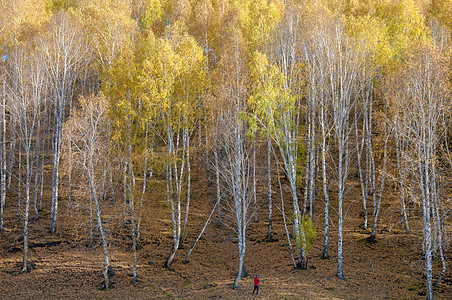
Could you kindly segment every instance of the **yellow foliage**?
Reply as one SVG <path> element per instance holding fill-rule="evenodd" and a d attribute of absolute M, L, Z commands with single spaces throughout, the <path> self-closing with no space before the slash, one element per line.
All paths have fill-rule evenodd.
<path fill-rule="evenodd" d="M 47 24 L 51 17 L 51 13 L 47 9 L 47 4 L 45 0 L 16 0 L 12 1 L 2 0 L 0 3 L 0 45 L 7 45 L 11 46 L 29 37 L 33 37 L 35 33 L 41 29 L 42 25 Z"/>
<path fill-rule="evenodd" d="M 380 67 L 384 67 L 390 65 L 395 50 L 391 47 L 389 39 L 388 29 L 385 23 L 379 19 L 376 18 L 369 15 L 364 16 L 356 17 L 352 16 L 346 19 L 347 24 L 346 25 L 348 34 L 357 40 L 356 44 L 360 51 L 366 53 L 370 63 L 375 64 Z"/>
<path fill-rule="evenodd" d="M 165 12 L 162 4 L 160 0 L 149 0 L 149 2 L 146 9 L 144 17 L 142 22 L 144 27 L 152 27 L 156 22 L 160 22 L 164 20 L 165 14 Z"/>
<path fill-rule="evenodd" d="M 276 65 L 270 63 L 266 55 L 258 51 L 252 53 L 250 65 L 251 77 L 253 84 L 252 94 L 249 99 L 249 103 L 256 116 L 261 122 L 261 124 L 266 132 L 270 133 L 276 130 L 275 123 L 279 115 L 285 112 L 292 111 L 295 107 L 296 100 L 287 89 L 287 80 Z"/>
<path fill-rule="evenodd" d="M 118 0 L 93 0 L 80 11 L 84 19 L 85 28 L 89 33 L 90 42 L 95 50 L 95 54 L 100 64 L 102 70 L 108 69 L 114 62 L 117 57 L 123 52 L 131 52 L 134 46 L 133 39 L 137 30 L 136 22 L 131 17 L 131 9 L 124 1 Z"/>
<path fill-rule="evenodd" d="M 394 52 L 393 55 L 396 60 L 400 60 L 404 54 L 413 44 L 422 42 L 426 40 L 428 36 L 428 29 L 425 23 L 425 17 L 421 14 L 419 9 L 413 0 L 401 0 L 397 1 L 379 0 L 376 3 L 376 17 L 386 24 L 388 30 L 389 40 Z"/>
<path fill-rule="evenodd" d="M 448 27 L 450 32 L 448 33 L 452 34 L 452 0 L 432 0 L 429 9 L 429 13 L 431 17 L 437 18 L 440 22 Z"/>
<path fill-rule="evenodd" d="M 283 4 L 278 1 L 258 0 L 252 0 L 248 2 L 244 1 L 239 3 L 240 10 L 240 14 L 246 37 L 249 48 L 253 50 L 261 48 L 264 46 L 271 33 L 280 20 L 284 9 Z"/>
<path fill-rule="evenodd" d="M 157 38 L 151 33 L 146 42 L 146 52 L 141 74 L 139 78 L 140 94 L 147 116 L 143 117 L 147 120 L 151 120 L 159 115 L 164 117 L 165 122 L 179 122 L 182 120 L 187 127 L 194 122 L 198 105 L 196 105 L 207 84 L 207 77 L 205 69 L 205 59 L 202 49 L 196 42 L 193 37 L 185 33 L 178 35 L 177 30 L 174 31 L 169 29 L 169 37 Z M 173 28 L 178 28 L 179 24 L 175 24 Z"/>

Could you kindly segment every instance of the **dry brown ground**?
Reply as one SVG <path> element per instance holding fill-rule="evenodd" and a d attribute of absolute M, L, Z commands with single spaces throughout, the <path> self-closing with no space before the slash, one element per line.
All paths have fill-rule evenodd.
<path fill-rule="evenodd" d="M 102 278 L 102 246 L 97 242 L 87 247 L 87 219 L 75 214 L 63 199 L 60 204 L 61 210 L 58 233 L 54 235 L 48 233 L 49 217 L 46 209 L 41 219 L 32 223 L 30 260 L 35 268 L 28 274 L 20 274 L 22 255 L 21 232 L 13 221 L 15 206 L 11 203 L 7 212 L 6 230 L 0 233 L 0 298 L 9 299 L 79 298 L 102 299 L 173 299 L 177 298 L 198 299 L 218 298 L 231 299 L 252 299 L 252 279 L 255 274 L 259 275 L 261 283 L 259 298 L 266 299 L 425 299 L 425 286 L 422 269 L 420 232 L 416 227 L 419 221 L 415 218 L 411 221 L 414 234 L 405 234 L 398 225 L 391 228 L 398 221 L 397 204 L 385 199 L 382 207 L 380 229 L 376 243 L 370 245 L 364 240 L 370 233 L 360 229 L 359 201 L 349 196 L 346 205 L 350 210 L 345 221 L 344 244 L 344 273 L 347 280 L 340 280 L 336 277 L 337 259 L 337 232 L 334 228 L 336 217 L 331 232 L 330 260 L 321 260 L 323 217 L 321 203 L 316 204 L 314 221 L 317 227 L 317 237 L 309 253 L 309 270 L 293 270 L 281 215 L 275 208 L 274 233 L 275 242 L 264 242 L 267 227 L 265 206 L 260 209 L 259 222 L 249 224 L 246 258 L 246 268 L 249 276 L 243 279 L 238 290 L 230 289 L 237 270 L 237 247 L 232 232 L 225 227 L 215 227 L 215 220 L 210 224 L 194 251 L 188 264 L 183 263 L 189 248 L 201 229 L 212 207 L 213 188 L 209 188 L 204 174 L 198 170 L 193 179 L 193 203 L 187 240 L 177 253 L 175 261 L 170 271 L 162 267 L 171 245 L 169 216 L 163 191 L 164 184 L 152 183 L 153 190 L 148 196 L 152 201 L 146 201 L 138 258 L 138 282 L 131 284 L 132 258 L 130 248 L 130 232 L 118 226 L 121 218 L 120 205 L 105 206 L 105 211 L 110 210 L 109 215 L 104 218 L 109 235 L 111 264 L 116 273 L 112 278 L 113 288 L 106 291 L 100 289 Z M 449 269 L 439 287 L 434 290 L 436 299 L 452 299 L 452 273 Z M 441 268 L 440 261 L 436 261 L 434 271 L 435 279 Z M 278 206 L 280 200 L 275 192 Z"/>

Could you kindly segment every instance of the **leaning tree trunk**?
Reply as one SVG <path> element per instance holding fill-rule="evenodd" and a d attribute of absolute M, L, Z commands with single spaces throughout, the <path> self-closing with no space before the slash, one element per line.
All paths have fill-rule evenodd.
<path fill-rule="evenodd" d="M 282 187 L 280 177 L 279 169 L 279 165 L 277 163 L 277 172 L 279 187 L 280 191 L 281 205 L 284 226 L 287 238 L 290 251 L 291 257 L 293 264 L 294 268 L 297 268 L 297 264 L 293 254 L 293 250 L 289 232 L 288 229 L 286 220 L 285 207 L 284 203 Z"/>
<path fill-rule="evenodd" d="M 375 242 L 377 225 L 378 221 L 378 216 L 380 209 L 381 201 L 383 194 L 384 187 L 386 174 L 387 156 L 388 140 L 389 140 L 390 132 L 388 132 L 387 135 L 385 142 L 384 149 L 384 155 L 383 162 L 381 179 L 380 186 L 380 191 L 378 201 L 374 210 L 373 221 L 372 229 L 370 237 L 366 240 L 369 242 Z"/>
<path fill-rule="evenodd" d="M 111 284 L 109 278 L 109 261 L 108 246 L 105 232 L 103 227 L 101 215 L 101 208 L 97 194 L 97 192 L 93 176 L 94 176 L 94 170 L 92 161 L 90 161 L 89 172 L 89 180 L 91 193 L 95 202 L 97 218 L 97 223 L 99 230 L 101 234 L 104 254 L 104 266 L 103 270 L 104 280 L 104 288 L 109 289 Z M 92 156 L 91 158 L 90 160 L 92 160 Z"/>
<path fill-rule="evenodd" d="M 175 256 L 176 251 L 180 248 L 181 224 L 181 195 L 183 179 L 184 169 L 185 164 L 183 160 L 179 171 L 179 168 L 176 161 L 168 163 L 168 167 L 169 173 L 167 177 L 169 189 L 171 207 L 172 219 L 173 245 L 166 261 L 163 267 L 170 268 Z M 175 158 L 179 142 L 179 133 L 177 133 L 176 141 L 177 141 L 175 146 L 173 139 L 175 134 L 171 133 L 172 128 L 167 128 L 167 134 L 168 142 L 167 146 L 169 155 L 173 158 Z M 186 145 L 185 137 L 183 137 L 184 148 Z M 183 151 L 185 153 L 185 147 Z"/>
<path fill-rule="evenodd" d="M 217 207 L 215 206 L 219 204 L 216 202 L 209 216 L 200 233 L 197 238 L 193 244 L 190 248 L 187 255 L 185 262 L 186 263 L 190 262 L 189 261 L 190 256 L 197 243 L 201 237 L 210 221 L 215 211 L 216 208 Z"/>

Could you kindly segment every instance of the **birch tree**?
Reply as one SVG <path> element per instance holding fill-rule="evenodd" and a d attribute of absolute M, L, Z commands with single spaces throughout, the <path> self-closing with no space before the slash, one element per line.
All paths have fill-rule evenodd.
<path fill-rule="evenodd" d="M 24 237 L 24 252 L 22 273 L 29 272 L 28 261 L 28 252 L 29 230 L 28 226 L 29 220 L 30 196 L 32 181 L 32 172 L 35 161 L 33 157 L 39 145 L 35 137 L 39 131 L 41 112 L 41 106 L 43 99 L 46 86 L 45 87 L 44 71 L 40 54 L 33 51 L 25 45 L 15 49 L 11 56 L 9 63 L 11 67 L 10 70 L 10 86 L 8 95 L 12 97 L 10 100 L 11 106 L 11 113 L 14 114 L 18 124 L 18 133 L 19 141 L 25 153 L 25 166 L 19 165 L 19 172 L 21 172 L 22 166 L 25 170 L 24 187 L 25 188 Z M 19 180 L 19 185 L 23 184 Z"/>
<path fill-rule="evenodd" d="M 167 182 L 167 191 L 171 206 L 173 241 L 173 245 L 165 265 L 169 268 L 174 259 L 175 254 L 184 238 L 187 226 L 189 212 L 190 198 L 190 140 L 199 119 L 199 102 L 206 85 L 205 61 L 202 48 L 197 45 L 194 38 L 185 33 L 179 33 L 179 24 L 168 29 L 168 35 L 172 38 L 155 38 L 152 33 L 148 38 L 149 47 L 144 64 L 144 71 L 140 79 L 140 83 L 143 89 L 144 102 L 148 111 L 154 111 L 158 134 L 166 146 L 166 152 L 163 157 L 165 162 Z M 183 196 L 186 185 L 185 217 L 182 221 Z"/>
<path fill-rule="evenodd" d="M 299 176 L 298 167 L 299 157 L 303 150 L 300 136 L 301 108 L 301 60 L 297 59 L 297 55 L 299 52 L 299 31 L 301 23 L 297 9 L 287 10 L 285 17 L 276 30 L 273 38 L 270 55 L 271 59 L 278 68 L 282 78 L 280 89 L 280 95 L 275 110 L 271 112 L 271 118 L 273 123 L 274 129 L 273 139 L 280 153 L 283 167 L 289 181 L 291 194 L 293 202 L 293 231 L 296 241 L 296 249 L 298 262 L 295 264 L 297 268 L 306 269 L 307 265 L 306 255 L 308 243 L 304 225 L 306 221 L 303 217 L 300 210 L 297 189 L 297 184 Z"/>
<path fill-rule="evenodd" d="M 47 34 L 43 36 L 39 39 L 38 46 L 43 55 L 46 67 L 46 75 L 49 81 L 51 97 L 53 106 L 55 119 L 54 126 L 52 177 L 52 188 L 51 209 L 50 230 L 53 234 L 56 229 L 56 223 L 58 212 L 58 195 L 59 173 L 59 164 L 61 155 L 62 125 L 65 115 L 65 108 L 74 95 L 76 80 L 84 65 L 84 56 L 87 50 L 85 41 L 82 37 L 79 26 L 67 13 L 60 12 L 55 15 L 50 24 Z"/>
<path fill-rule="evenodd" d="M 103 288 L 108 289 L 111 285 L 109 278 L 110 274 L 110 261 L 109 257 L 107 236 L 102 219 L 102 194 L 105 187 L 105 178 L 106 174 L 105 170 L 107 157 L 106 153 L 108 138 L 108 117 L 107 119 L 108 104 L 107 99 L 101 94 L 87 98 L 80 98 L 80 108 L 76 109 L 73 115 L 65 125 L 65 131 L 71 128 L 73 132 L 74 149 L 73 154 L 75 162 L 86 171 L 86 178 L 88 185 L 88 197 L 92 197 L 96 208 L 97 226 L 101 235 L 104 258 L 103 271 L 104 279 Z"/>
<path fill-rule="evenodd" d="M 326 54 L 327 60 L 326 67 L 326 71 L 328 78 L 328 93 L 331 101 L 332 121 L 332 125 L 337 153 L 333 160 L 335 168 L 334 176 L 337 181 L 338 189 L 338 262 L 337 276 L 341 279 L 344 279 L 343 272 L 343 223 L 344 217 L 343 208 L 347 185 L 347 180 L 350 172 L 351 146 L 350 136 L 351 132 L 354 127 L 351 114 L 353 109 L 356 109 L 358 86 L 358 79 L 359 73 L 362 63 L 362 58 L 359 52 L 355 51 L 352 43 L 346 35 L 340 22 L 336 21 L 332 26 L 332 34 L 328 37 L 331 39 L 326 49 Z"/>
<path fill-rule="evenodd" d="M 305 57 L 307 64 L 307 96 L 312 103 L 316 102 L 316 121 L 319 127 L 320 141 L 322 184 L 325 208 L 324 211 L 324 240 L 322 254 L 323 259 L 329 259 L 329 226 L 330 212 L 329 177 L 331 172 L 328 161 L 329 154 L 329 142 L 332 130 L 331 115 L 331 104 L 329 96 L 327 65 L 327 55 L 329 46 L 329 39 L 328 37 L 331 33 L 331 27 L 328 25 L 329 21 L 320 21 L 329 18 L 324 12 L 319 11 L 319 21 L 315 21 L 311 25 L 305 46 Z"/>
<path fill-rule="evenodd" d="M 7 99 L 6 92 L 6 72 L 2 69 L 4 68 L 2 65 L 1 78 L 2 91 L 1 98 L 1 131 L 2 135 L 1 144 L 1 157 L 0 155 L 1 160 L 0 164 L 1 168 L 0 175 L 0 219 L 1 217 L 0 224 L 0 230 L 4 230 L 4 212 L 6 201 L 6 175 L 7 171 L 6 164 L 6 103 Z"/>
<path fill-rule="evenodd" d="M 250 211 L 250 206 L 252 202 L 251 184 L 251 147 L 247 140 L 247 125 L 243 117 L 247 105 L 249 77 L 246 56 L 246 50 L 243 38 L 238 28 L 233 28 L 230 35 L 225 44 L 224 52 L 216 70 L 214 92 L 221 107 L 218 117 L 219 121 L 218 142 L 224 157 L 219 161 L 220 177 L 225 189 L 228 198 L 224 203 L 225 214 L 223 220 L 226 225 L 233 230 L 237 237 L 239 258 L 238 271 L 233 284 L 233 288 L 237 288 L 240 280 L 246 274 L 245 269 L 246 235 L 247 226 L 252 219 L 253 215 Z"/>
<path fill-rule="evenodd" d="M 439 167 L 437 153 L 440 143 L 444 135 L 444 128 L 439 126 L 443 123 L 442 119 L 446 115 L 445 111 L 449 105 L 449 88 L 446 83 L 448 79 L 445 58 L 432 47 L 428 45 L 422 45 L 417 48 L 408 61 L 405 68 L 397 75 L 397 83 L 401 93 L 393 94 L 393 104 L 403 120 L 397 128 L 403 139 L 409 146 L 403 154 L 411 171 L 409 179 L 413 188 L 412 195 L 422 206 L 423 224 L 423 237 L 424 271 L 427 283 L 427 299 L 433 299 L 433 275 L 432 270 L 434 231 L 439 222 L 435 209 L 440 200 L 440 186 L 438 182 Z"/>

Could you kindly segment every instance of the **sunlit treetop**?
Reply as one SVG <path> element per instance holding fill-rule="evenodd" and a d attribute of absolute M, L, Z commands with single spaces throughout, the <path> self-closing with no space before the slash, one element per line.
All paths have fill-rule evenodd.
<path fill-rule="evenodd" d="M 46 1 L 44 0 L 25 0 L 5 1 L 0 1 L 0 44 L 3 48 L 12 46 L 23 40 L 33 37 L 41 28 L 43 25 L 47 24 L 51 17 L 51 13 L 47 10 Z"/>

